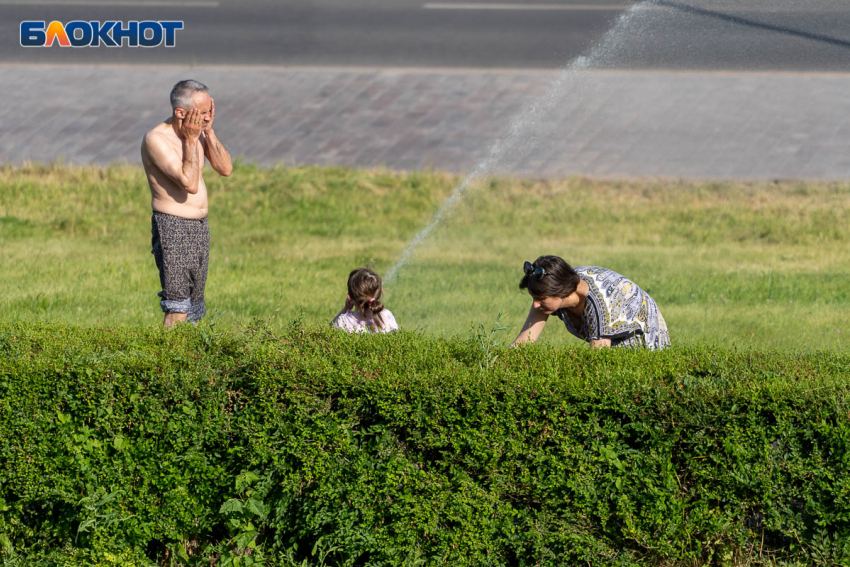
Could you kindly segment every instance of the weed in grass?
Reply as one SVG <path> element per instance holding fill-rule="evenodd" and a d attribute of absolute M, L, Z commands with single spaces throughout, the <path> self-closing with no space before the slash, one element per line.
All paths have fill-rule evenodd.
<path fill-rule="evenodd" d="M 502 346 L 506 346 L 500 339 L 500 335 L 510 329 L 511 326 L 502 324 L 502 313 L 500 312 L 496 317 L 495 322 L 488 330 L 484 324 L 480 324 L 475 335 L 478 347 L 481 354 L 481 360 L 478 365 L 482 370 L 491 368 L 499 357 L 495 350 Z"/>

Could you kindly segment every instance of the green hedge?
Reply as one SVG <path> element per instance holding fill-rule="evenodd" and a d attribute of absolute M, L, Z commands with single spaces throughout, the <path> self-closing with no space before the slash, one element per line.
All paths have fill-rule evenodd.
<path fill-rule="evenodd" d="M 847 398 L 850 357 L 672 348 L 662 353 L 553 349 L 539 344 L 514 350 L 494 347 L 493 332 L 469 338 L 436 339 L 410 333 L 371 337 L 293 326 L 278 332 L 262 324 L 225 332 L 208 323 L 174 329 L 92 329 L 0 323 L 0 547 L 4 564 L 391 565 L 617 565 L 850 564 L 850 405 Z"/>

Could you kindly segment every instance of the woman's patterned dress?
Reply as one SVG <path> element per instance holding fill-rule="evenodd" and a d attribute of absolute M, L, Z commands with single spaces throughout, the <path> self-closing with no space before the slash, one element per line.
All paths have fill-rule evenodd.
<path fill-rule="evenodd" d="M 666 323 L 654 300 L 632 281 L 617 273 L 605 268 L 590 266 L 581 266 L 574 269 L 582 280 L 588 284 L 589 289 L 581 322 L 580 329 L 576 329 L 565 310 L 558 310 L 554 314 L 563 320 L 569 332 L 582 340 L 588 341 L 606 338 L 611 339 L 611 347 L 645 347 L 651 350 L 662 349 L 671 344 Z"/>

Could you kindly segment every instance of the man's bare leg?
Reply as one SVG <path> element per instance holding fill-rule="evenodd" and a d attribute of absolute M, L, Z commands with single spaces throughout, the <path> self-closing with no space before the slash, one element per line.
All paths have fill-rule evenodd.
<path fill-rule="evenodd" d="M 166 313 L 163 322 L 163 326 L 170 327 L 177 323 L 184 322 L 187 317 L 187 313 Z"/>

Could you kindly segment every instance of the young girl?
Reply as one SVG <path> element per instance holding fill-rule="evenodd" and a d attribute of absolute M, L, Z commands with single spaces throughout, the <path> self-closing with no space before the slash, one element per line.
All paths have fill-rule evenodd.
<path fill-rule="evenodd" d="M 331 325 L 349 332 L 358 332 L 385 333 L 399 329 L 392 313 L 384 307 L 381 301 L 382 289 L 382 282 L 380 276 L 373 271 L 365 268 L 354 269 L 348 276 L 348 291 L 345 306 L 332 321 Z"/>

